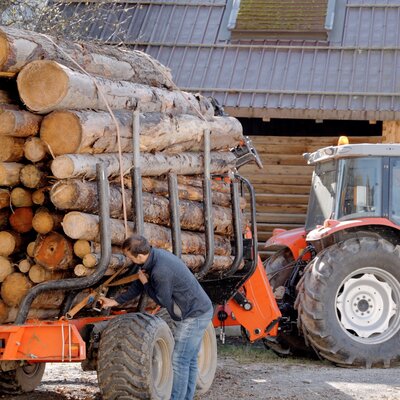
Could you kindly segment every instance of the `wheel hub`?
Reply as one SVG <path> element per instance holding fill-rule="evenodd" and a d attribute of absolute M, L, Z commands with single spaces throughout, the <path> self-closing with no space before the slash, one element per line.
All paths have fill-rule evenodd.
<path fill-rule="evenodd" d="M 388 331 L 391 320 L 398 310 L 396 303 L 393 299 L 394 295 L 392 287 L 387 281 L 392 281 L 389 279 L 385 279 L 385 273 L 378 270 L 382 273 L 367 273 L 354 275 L 342 283 L 340 295 L 336 298 L 336 307 L 339 312 L 338 317 L 342 325 L 345 329 L 353 332 L 360 338 L 368 338 Z M 399 296 L 397 287 L 395 298 Z"/>

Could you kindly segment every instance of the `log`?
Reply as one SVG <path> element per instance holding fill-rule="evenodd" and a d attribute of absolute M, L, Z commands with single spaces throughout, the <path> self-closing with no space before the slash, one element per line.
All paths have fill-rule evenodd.
<path fill-rule="evenodd" d="M 188 151 L 203 151 L 203 133 L 205 129 L 211 130 L 211 150 L 227 150 L 238 145 L 243 138 L 241 124 L 237 119 L 230 117 L 214 117 L 207 121 L 193 115 L 182 115 L 172 116 L 168 114 L 153 113 L 140 115 L 140 151 L 145 152 L 156 152 L 176 148 L 177 152 Z M 49 147 L 55 156 L 76 153 L 89 153 L 93 154 L 118 152 L 117 129 L 111 115 L 106 112 L 61 110 L 52 112 L 44 118 L 40 130 L 40 137 Z M 115 116 L 118 122 L 122 152 L 132 152 L 132 111 L 114 111 Z"/>
<path fill-rule="evenodd" d="M 33 211 L 31 207 L 21 207 L 14 209 L 9 219 L 10 226 L 14 229 L 13 230 L 19 233 L 25 233 L 29 232 L 32 228 Z"/>
<path fill-rule="evenodd" d="M 130 264 L 131 264 L 131 261 L 126 258 L 123 254 L 117 253 L 113 253 L 110 258 L 109 267 L 116 269 L 121 268 Z M 83 261 L 83 265 L 88 268 L 92 268 L 96 267 L 99 262 L 101 257 L 101 253 L 90 253 L 85 255 L 82 261 Z"/>
<path fill-rule="evenodd" d="M 47 147 L 46 145 L 40 138 L 36 137 L 31 137 L 25 141 L 24 148 L 24 154 L 25 158 L 34 163 L 38 162 L 44 159 L 47 153 Z"/>
<path fill-rule="evenodd" d="M 28 164 L 23 167 L 20 172 L 20 180 L 23 185 L 28 188 L 36 189 L 45 186 L 47 183 L 47 176 L 46 172 L 42 171 L 39 166 L 32 164 Z"/>
<path fill-rule="evenodd" d="M 77 264 L 74 269 L 74 274 L 77 276 L 82 277 L 91 275 L 96 272 L 94 268 L 89 268 L 85 266 L 82 264 Z M 114 268 L 110 266 L 111 267 L 108 267 L 104 274 L 104 276 L 112 276 L 119 269 Z"/>
<path fill-rule="evenodd" d="M 19 72 L 22 67 L 32 60 L 43 59 L 51 59 L 73 68 L 77 67 L 71 60 L 75 60 L 79 65 L 83 66 L 88 73 L 101 76 L 118 81 L 122 80 L 142 83 L 147 85 L 171 88 L 173 86 L 171 73 L 169 69 L 150 56 L 142 52 L 134 50 L 128 51 L 108 45 L 99 46 L 91 43 L 72 43 L 51 36 L 51 41 L 41 34 L 29 31 L 7 27 L 2 27 L 0 34 L 0 71 Z"/>
<path fill-rule="evenodd" d="M 61 181 L 57 182 L 52 188 L 50 192 L 50 198 L 52 202 L 58 209 L 65 210 L 72 210 L 81 211 L 92 214 L 97 214 L 99 208 L 96 182 L 85 182 L 76 180 Z M 143 193 L 143 205 L 144 221 L 166 226 L 170 226 L 169 200 L 165 197 L 147 193 Z M 181 228 L 196 231 L 204 231 L 204 222 L 203 207 L 202 203 L 184 200 L 180 200 L 179 205 Z M 214 225 L 214 231 L 219 234 L 227 235 L 231 235 L 233 231 L 232 222 L 232 214 L 231 209 L 218 206 L 213 206 L 212 213 Z M 119 219 L 123 219 L 122 204 L 122 190 L 119 186 L 112 185 L 110 188 L 110 217 Z M 132 195 L 130 191 L 125 190 L 126 205 L 128 213 L 128 219 L 132 220 L 134 216 L 134 211 L 132 205 Z"/>
<path fill-rule="evenodd" d="M 48 270 L 40 265 L 36 264 L 33 264 L 29 271 L 29 278 L 32 282 L 36 283 L 40 283 L 46 281 L 62 279 L 64 276 L 63 272 L 57 271 L 52 271 Z"/>
<path fill-rule="evenodd" d="M 18 237 L 17 233 L 13 232 L 5 231 L 0 231 L 0 256 L 8 257 L 10 255 L 19 247 L 20 240 Z"/>
<path fill-rule="evenodd" d="M 36 263 L 50 271 L 55 271 L 68 269 L 71 265 L 73 261 L 73 250 L 71 242 L 64 236 L 56 232 L 52 232 L 46 235 L 38 235 L 38 236 L 35 242 L 34 253 L 34 259 Z"/>
<path fill-rule="evenodd" d="M 1 140 L 0 153 L 0 161 L 5 162 L 15 162 L 19 161 L 23 158 L 24 154 L 24 147 L 25 139 L 21 138 L 17 138 L 5 136 L 0 136 Z"/>
<path fill-rule="evenodd" d="M 92 251 L 90 242 L 86 240 L 78 240 L 74 242 L 73 248 L 74 254 L 78 257 L 82 259 L 83 259 L 85 255 L 89 254 Z"/>
<path fill-rule="evenodd" d="M 31 207 L 33 204 L 32 199 L 32 195 L 30 191 L 24 188 L 20 187 L 16 187 L 11 191 L 11 195 L 10 196 L 11 202 L 14 207 Z"/>
<path fill-rule="evenodd" d="M 3 282 L 7 276 L 14 272 L 14 269 L 12 264 L 8 258 L 1 256 L 0 257 L 0 282 Z"/>
<path fill-rule="evenodd" d="M 65 297 L 65 293 L 60 290 L 54 290 L 50 291 L 46 291 L 39 294 L 32 303 L 31 307 L 35 309 L 46 310 L 55 310 L 59 311 L 59 310 L 63 303 Z"/>
<path fill-rule="evenodd" d="M 43 207 L 36 210 L 32 222 L 32 226 L 34 230 L 40 234 L 45 235 L 54 230 L 60 229 L 62 220 L 64 216 L 58 213 L 52 212 Z"/>
<path fill-rule="evenodd" d="M 49 189 L 48 187 L 45 187 L 38 189 L 33 192 L 32 193 L 32 200 L 35 205 L 43 205 L 46 203 L 47 199 L 47 192 Z"/>
<path fill-rule="evenodd" d="M 27 258 L 26 258 L 22 260 L 18 263 L 18 268 L 21 273 L 28 273 L 32 265 L 32 262 Z"/>
<path fill-rule="evenodd" d="M 168 184 L 165 179 L 161 180 L 155 178 L 147 177 L 142 177 L 142 191 L 147 192 L 154 193 L 163 196 L 168 197 L 169 193 Z M 179 199 L 186 200 L 203 201 L 203 189 L 198 187 L 193 186 L 184 184 L 178 184 L 178 193 Z M 231 196 L 232 195 L 228 194 L 219 192 L 218 188 L 212 188 L 211 196 L 213 204 L 225 207 L 232 207 Z M 240 197 L 240 208 L 244 209 L 246 205 L 246 200 L 242 197 Z"/>
<path fill-rule="evenodd" d="M 208 271 L 208 274 L 221 272 L 227 272 L 232 265 L 233 257 L 221 256 L 215 256 L 214 261 L 211 267 Z M 183 254 L 182 256 L 182 260 L 188 267 L 192 272 L 199 272 L 201 268 L 205 262 L 205 257 L 201 255 Z M 243 268 L 243 262 L 239 269 Z"/>
<path fill-rule="evenodd" d="M 6 305 L 4 301 L 0 300 L 0 324 L 2 324 L 6 322 L 8 318 L 9 310 L 8 306 Z"/>
<path fill-rule="evenodd" d="M 78 177 L 83 177 L 90 179 L 96 177 L 96 167 L 97 163 L 104 163 L 107 167 L 107 173 L 109 177 L 119 177 L 120 173 L 120 163 L 118 153 L 92 155 L 86 154 L 71 154 L 59 156 L 54 159 L 51 164 L 51 170 L 53 175 L 58 179 L 62 179 Z M 158 176 L 169 173 L 173 173 L 186 175 L 195 174 L 199 174 L 203 172 L 203 157 L 201 153 L 184 153 L 173 155 L 169 155 L 161 153 L 152 154 L 148 153 L 143 153 L 140 158 L 141 162 L 141 172 L 143 176 Z M 211 152 L 210 172 L 213 174 L 221 174 L 230 171 L 235 168 L 236 162 L 236 158 L 231 152 Z M 133 163 L 133 155 L 124 153 L 121 158 L 122 170 L 125 175 L 130 173 Z"/>
<path fill-rule="evenodd" d="M 0 162 L 0 186 L 15 186 L 19 184 L 20 182 L 20 172 L 21 170 L 24 166 L 24 164 L 13 162 Z"/>
<path fill-rule="evenodd" d="M 31 136 L 37 135 L 39 132 L 40 123 L 43 117 L 26 111 L 20 110 L 0 110 L 0 136 L 9 136 L 25 138 Z"/>
<path fill-rule="evenodd" d="M 5 208 L 10 206 L 10 193 L 8 190 L 0 188 L 0 209 Z"/>
<path fill-rule="evenodd" d="M 40 114 L 45 114 L 55 110 L 66 109 L 92 109 L 108 111 L 108 106 L 113 110 L 126 109 L 132 109 L 138 103 L 139 112 L 159 112 L 177 114 L 203 115 L 207 118 L 214 116 L 214 110 L 210 101 L 203 97 L 199 100 L 192 94 L 180 91 L 170 91 L 137 83 L 125 81 L 114 81 L 99 77 L 94 78 L 73 70 L 54 61 L 46 60 L 38 60 L 27 64 L 18 75 L 17 84 L 20 97 L 29 109 Z"/>
<path fill-rule="evenodd" d="M 36 243 L 34 242 L 30 242 L 27 247 L 26 252 L 29 257 L 33 258 L 34 256 L 34 252 Z"/>
<path fill-rule="evenodd" d="M 196 176 L 181 175 L 177 177 L 177 179 L 179 184 L 188 185 L 198 188 L 203 189 L 203 182 L 204 178 L 202 175 Z M 216 191 L 227 194 L 231 194 L 230 181 L 226 182 L 219 179 L 215 178 L 211 180 L 211 187 L 212 191 Z"/>
<path fill-rule="evenodd" d="M 14 272 L 7 276 L 3 282 L 1 286 L 1 299 L 5 302 L 7 306 L 14 307 L 19 307 L 20 303 L 27 293 L 32 286 L 32 285 L 27 276 L 23 274 L 18 272 Z"/>
<path fill-rule="evenodd" d="M 99 242 L 99 217 L 94 215 L 78 212 L 70 212 L 64 216 L 63 223 L 63 228 L 66 235 L 73 239 L 82 239 L 92 241 Z M 149 223 L 144 223 L 144 235 L 153 246 L 170 250 L 172 249 L 171 233 L 169 229 L 161 226 Z M 204 234 L 185 231 L 182 231 L 182 252 L 189 254 L 204 254 L 206 246 Z M 121 245 L 125 239 L 125 230 L 123 221 L 114 219 L 110 219 L 111 240 L 113 244 Z M 214 234 L 215 242 L 215 255 L 231 255 L 231 250 L 230 241 L 223 237 Z M 134 233 L 134 223 L 128 221 L 129 234 Z"/>
<path fill-rule="evenodd" d="M 58 318 L 59 313 L 59 309 L 44 309 L 30 308 L 27 318 L 29 320 L 49 320 L 53 319 Z M 19 308 L 13 307 L 12 308 L 8 308 L 8 316 L 4 323 L 10 323 L 14 322 L 18 314 Z"/>

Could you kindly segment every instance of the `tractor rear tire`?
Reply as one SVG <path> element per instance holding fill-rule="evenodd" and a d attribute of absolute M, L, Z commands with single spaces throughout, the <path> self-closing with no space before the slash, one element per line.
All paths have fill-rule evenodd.
<path fill-rule="evenodd" d="M 5 372 L 0 372 L 0 394 L 20 394 L 24 393 L 31 392 L 40 384 L 45 370 L 45 363 L 36 363 L 34 364 L 26 364 L 17 368 L 17 369 Z"/>
<path fill-rule="evenodd" d="M 298 286 L 300 292 L 296 303 L 298 310 L 300 327 L 307 341 L 317 352 L 322 357 L 340 366 L 350 367 L 390 367 L 400 363 L 400 272 L 400 248 L 381 238 L 364 237 L 349 239 L 331 246 L 322 252 L 307 266 L 303 279 Z"/>
<path fill-rule="evenodd" d="M 101 392 L 104 400 L 132 400 L 136 399 L 169 400 L 171 395 L 173 380 L 171 357 L 174 346 L 174 341 L 171 331 L 165 322 L 157 316 L 141 313 L 135 313 L 121 316 L 112 319 L 101 335 L 98 358 L 98 380 Z"/>

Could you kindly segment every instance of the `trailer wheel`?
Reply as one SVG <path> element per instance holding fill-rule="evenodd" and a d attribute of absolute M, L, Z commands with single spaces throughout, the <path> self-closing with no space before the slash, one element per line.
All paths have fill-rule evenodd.
<path fill-rule="evenodd" d="M 169 400 L 172 388 L 173 378 L 171 359 L 174 343 L 172 334 L 166 323 L 156 316 L 139 313 L 114 318 L 102 333 L 100 343 L 98 357 L 98 381 L 104 400 L 128 400 L 138 399 Z"/>
<path fill-rule="evenodd" d="M 198 372 L 196 384 L 196 388 L 199 394 L 203 394 L 207 392 L 213 383 L 217 366 L 217 343 L 215 330 L 211 321 L 204 333 L 198 358 Z M 174 335 L 176 327 L 176 322 L 171 318 L 166 309 L 162 308 L 157 315 L 167 323 Z"/>
<path fill-rule="evenodd" d="M 41 382 L 45 369 L 45 363 L 36 363 L 34 364 L 26 364 L 21 366 L 14 370 L 0 373 L 0 394 L 19 394 L 34 391 Z"/>
<path fill-rule="evenodd" d="M 198 393 L 203 394 L 207 392 L 210 388 L 214 380 L 215 375 L 217 366 L 217 344 L 215 330 L 211 321 L 204 333 L 198 358 L 198 363 L 197 388 Z"/>
<path fill-rule="evenodd" d="M 303 283 L 300 288 L 297 304 L 300 319 L 299 322 L 306 339 L 320 356 L 340 366 L 369 367 L 389 367 L 400 363 L 400 349 L 398 345 L 400 338 L 400 248 L 383 239 L 366 237 L 350 239 L 330 247 L 316 257 L 306 269 Z"/>

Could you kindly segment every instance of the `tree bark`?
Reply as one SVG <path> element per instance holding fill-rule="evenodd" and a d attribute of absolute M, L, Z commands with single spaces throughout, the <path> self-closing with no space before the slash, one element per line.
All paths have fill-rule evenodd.
<path fill-rule="evenodd" d="M 96 178 L 96 167 L 97 163 L 104 163 L 107 167 L 107 171 L 108 177 L 118 177 L 120 174 L 120 163 L 118 154 L 112 153 L 110 154 L 99 154 L 95 155 L 83 154 L 69 154 L 56 157 L 51 164 L 51 170 L 53 174 L 57 179 L 61 179 L 79 177 L 84 177 L 88 179 Z M 203 157 L 201 153 L 184 153 L 173 155 L 168 155 L 161 153 L 152 154 L 150 153 L 143 153 L 140 158 L 141 166 L 141 172 L 143 176 L 158 176 L 169 173 L 173 173 L 186 175 L 195 174 L 199 174 L 204 171 L 203 162 Z M 210 172 L 214 174 L 227 172 L 231 170 L 235 167 L 235 161 L 236 157 L 230 152 L 211 152 Z M 124 153 L 121 159 L 121 169 L 125 175 L 129 174 L 133 164 L 133 155 Z"/>
<path fill-rule="evenodd" d="M 24 154 L 24 147 L 25 139 L 21 138 L 17 138 L 6 136 L 0 136 L 1 140 L 0 153 L 0 161 L 5 162 L 15 162 L 19 161 L 23 158 Z"/>
<path fill-rule="evenodd" d="M 7 276 L 3 282 L 1 286 L 1 298 L 8 306 L 13 307 L 19 307 L 20 303 L 27 293 L 32 286 L 32 285 L 27 276 L 21 273 L 15 272 Z"/>
<path fill-rule="evenodd" d="M 41 166 L 32 164 L 28 164 L 23 167 L 20 172 L 20 181 L 24 186 L 32 189 L 36 189 L 45 186 L 47 183 L 47 174 L 39 168 Z"/>
<path fill-rule="evenodd" d="M 15 187 L 11 192 L 11 204 L 15 207 L 31 207 L 33 204 L 32 199 L 32 195 L 30 191 L 24 188 L 20 187 Z"/>
<path fill-rule="evenodd" d="M 6 322 L 8 318 L 9 310 L 8 306 L 6 305 L 4 301 L 0 300 L 0 324 L 2 324 Z"/>
<path fill-rule="evenodd" d="M 90 43 L 84 43 L 80 44 L 69 42 L 53 37 L 49 40 L 44 36 L 35 32 L 7 27 L 2 27 L 0 34 L 0 71 L 19 72 L 24 65 L 33 60 L 44 59 L 52 59 L 70 67 L 77 68 L 71 59 L 75 60 L 78 64 L 83 66 L 88 73 L 105 77 L 109 79 L 139 82 L 147 85 L 171 88 L 173 84 L 170 70 L 148 55 L 139 51 L 128 51 L 107 45 L 100 46 Z"/>
<path fill-rule="evenodd" d="M 82 239 L 99 242 L 99 217 L 94 215 L 77 212 L 71 212 L 66 214 L 63 220 L 63 228 L 65 233 L 72 239 Z M 153 246 L 171 250 L 172 248 L 171 233 L 169 229 L 161 226 L 149 223 L 144 223 L 144 235 Z M 182 252 L 189 254 L 205 254 L 206 245 L 204 234 L 186 231 L 182 231 Z M 110 221 L 111 238 L 112 244 L 121 245 L 125 239 L 125 231 L 123 221 L 112 219 Z M 223 237 L 214 234 L 215 244 L 215 255 L 231 255 L 231 250 L 230 241 Z M 134 223 L 128 222 L 129 234 L 132 234 L 134 230 Z"/>
<path fill-rule="evenodd" d="M 51 291 L 46 291 L 39 294 L 32 303 L 32 309 L 49 310 L 56 310 L 58 311 L 61 307 L 65 297 L 65 293 L 60 290 L 55 290 Z"/>
<path fill-rule="evenodd" d="M 36 137 L 31 137 L 25 141 L 24 148 L 24 157 L 34 163 L 38 162 L 44 159 L 47 154 L 47 147 L 43 141 L 40 138 Z"/>
<path fill-rule="evenodd" d="M 208 274 L 212 274 L 226 272 L 229 270 L 232 265 L 233 259 L 232 257 L 224 256 L 215 256 L 214 261 L 211 267 L 208 271 Z M 193 272 L 199 272 L 201 269 L 205 262 L 205 257 L 201 255 L 186 254 L 182 255 L 182 260 L 188 267 Z M 243 267 L 243 264 L 240 266 Z"/>
<path fill-rule="evenodd" d="M 32 228 L 33 211 L 31 207 L 19 207 L 14 210 L 11 215 L 9 219 L 10 226 L 14 229 L 13 230 L 19 233 L 25 233 L 29 232 Z"/>
<path fill-rule="evenodd" d="M 20 182 L 20 172 L 21 170 L 24 166 L 24 164 L 13 162 L 0 162 L 0 186 L 17 186 Z"/>
<path fill-rule="evenodd" d="M 153 193 L 163 196 L 168 197 L 169 193 L 168 185 L 167 181 L 149 177 L 142 177 L 142 191 Z M 178 184 L 178 195 L 181 200 L 203 201 L 203 191 L 202 187 L 197 187 L 186 184 Z M 224 207 L 232 207 L 231 195 L 226 193 L 222 193 L 219 191 L 220 187 L 212 185 L 212 190 L 211 194 L 212 198 L 212 204 Z M 239 200 L 241 209 L 244 209 L 246 205 L 246 200 L 241 196 Z"/>
<path fill-rule="evenodd" d="M 1 256 L 0 257 L 0 282 L 3 282 L 7 276 L 14 272 L 14 269 L 9 259 L 5 257 Z"/>
<path fill-rule="evenodd" d="M 25 138 L 31 136 L 38 134 L 39 132 L 40 123 L 43 117 L 26 111 L 20 110 L 0 110 L 0 136 L 9 136 Z"/>
<path fill-rule="evenodd" d="M 61 223 L 64 216 L 59 213 L 51 212 L 47 209 L 42 207 L 37 210 L 36 211 L 32 221 L 32 226 L 34 230 L 40 234 L 45 235 L 54 230 L 61 228 Z"/>
<path fill-rule="evenodd" d="M 130 260 L 129 260 L 122 254 L 117 253 L 113 253 L 111 256 L 110 260 L 109 267 L 116 269 L 126 266 L 130 264 Z M 91 254 L 86 254 L 83 258 L 83 265 L 88 268 L 95 268 L 99 262 L 101 257 L 101 254 L 97 253 L 89 253 Z"/>
<path fill-rule="evenodd" d="M 236 119 L 231 117 L 214 117 L 206 122 L 198 116 L 190 115 L 180 115 L 174 116 L 164 113 L 140 114 L 140 151 L 145 152 L 152 152 L 168 150 L 179 145 L 178 152 L 187 151 L 203 151 L 203 133 L 205 129 L 211 130 L 211 150 L 228 150 L 238 144 L 243 139 L 241 123 Z M 81 153 L 89 153 L 93 154 L 118 152 L 118 134 L 116 126 L 110 114 L 106 112 L 61 110 L 52 112 L 44 118 L 40 130 L 40 137 L 49 147 L 54 155 Z M 115 116 L 118 122 L 122 152 L 132 152 L 132 111 L 114 111 Z"/>
<path fill-rule="evenodd" d="M 35 243 L 34 254 L 34 258 L 35 262 L 50 271 L 63 270 L 68 269 L 71 265 L 73 261 L 73 250 L 72 245 L 68 239 L 59 233 L 52 232 L 46 235 L 38 235 Z"/>
<path fill-rule="evenodd" d="M 131 109 L 137 105 L 140 112 L 159 112 L 177 114 L 203 115 L 208 118 L 214 116 L 214 110 L 210 102 L 205 97 L 200 97 L 200 102 L 193 94 L 179 91 L 170 91 L 141 84 L 124 81 L 114 81 L 99 77 L 95 78 L 73 70 L 54 61 L 46 60 L 39 60 L 27 64 L 18 75 L 17 82 L 20 97 L 29 109 L 40 114 L 45 114 L 55 110 L 66 109 L 93 109 L 107 111 L 109 106 L 113 110 L 126 109 Z"/>
<path fill-rule="evenodd" d="M 99 208 L 97 192 L 97 184 L 94 182 L 85 182 L 78 180 L 70 180 L 66 181 L 60 181 L 53 186 L 50 192 L 50 197 L 52 202 L 58 209 L 65 210 L 72 210 L 81 211 L 92 214 L 97 214 Z M 143 193 L 143 203 L 142 205 L 145 221 L 165 226 L 170 226 L 169 200 L 165 197 L 147 193 Z M 181 200 L 179 203 L 179 207 L 181 228 L 193 231 L 204 231 L 204 215 L 202 203 L 193 201 Z M 212 212 L 215 233 L 226 235 L 231 235 L 233 231 L 231 209 L 213 205 Z M 113 185 L 110 188 L 110 217 L 119 219 L 123 219 L 122 204 L 122 191 L 120 187 Z M 132 220 L 134 216 L 134 211 L 132 205 L 132 195 L 130 191 L 125 190 L 126 207 L 128 214 L 128 219 Z"/>
<path fill-rule="evenodd" d="M 30 268 L 29 273 L 29 277 L 32 282 L 36 283 L 40 283 L 46 281 L 62 279 L 64 277 L 64 273 L 59 271 L 52 271 L 48 270 L 40 265 L 36 264 L 35 264 Z"/>

